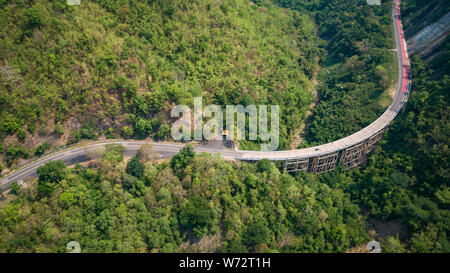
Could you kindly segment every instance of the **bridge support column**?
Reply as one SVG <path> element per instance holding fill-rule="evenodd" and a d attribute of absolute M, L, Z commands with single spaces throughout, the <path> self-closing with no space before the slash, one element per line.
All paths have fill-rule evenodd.
<path fill-rule="evenodd" d="M 382 137 L 386 129 L 383 129 L 369 138 L 360 143 L 350 147 L 343 150 L 341 159 L 340 161 L 346 170 L 347 169 L 358 167 L 365 162 L 368 154 L 373 151 L 375 145 Z"/>
<path fill-rule="evenodd" d="M 327 154 L 311 158 L 311 163 L 309 169 L 312 172 L 319 174 L 334 170 L 336 167 L 338 159 L 339 153 L 340 152 L 336 152 L 328 154 Z"/>
<path fill-rule="evenodd" d="M 345 169 L 350 169 L 358 166 L 365 161 L 366 151 L 367 141 L 365 141 L 348 148 L 344 150 L 343 149 L 341 160 L 340 160 Z"/>
<path fill-rule="evenodd" d="M 287 171 L 288 172 L 294 173 L 299 171 L 303 171 L 308 172 L 309 158 L 305 158 L 307 159 L 289 159 L 285 161 L 284 162 L 284 167 Z"/>
<path fill-rule="evenodd" d="M 365 143 L 365 149 L 364 149 L 366 154 L 368 154 L 373 151 L 374 148 L 376 143 L 380 140 L 381 140 L 382 137 L 386 128 L 379 131 L 379 132 L 375 134 L 371 137 L 366 140 Z"/>

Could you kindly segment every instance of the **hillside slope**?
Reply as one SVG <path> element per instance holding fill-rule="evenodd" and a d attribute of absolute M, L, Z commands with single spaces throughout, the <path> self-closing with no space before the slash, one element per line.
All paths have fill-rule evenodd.
<path fill-rule="evenodd" d="M 319 101 L 313 110 L 311 119 L 306 131 L 305 140 L 300 147 L 308 147 L 333 141 L 355 133 L 372 122 L 382 114 L 392 101 L 392 90 L 394 90 L 398 75 L 396 53 L 392 51 L 395 47 L 392 25 L 392 1 L 385 1 L 379 6 L 369 6 L 366 1 L 358 1 L 346 0 L 342 1 L 324 0 L 315 1 L 299 0 L 276 0 L 281 6 L 298 10 L 305 13 L 310 13 L 315 19 L 318 29 L 319 36 L 326 41 L 325 52 L 320 57 L 321 70 L 318 77 L 320 83 L 317 87 Z"/>
<path fill-rule="evenodd" d="M 377 239 L 381 244 L 382 252 L 450 252 L 450 212 L 449 141 L 450 79 L 448 73 L 450 65 L 450 47 L 446 46 L 441 57 L 428 64 L 416 56 L 411 56 L 412 92 L 405 111 L 399 115 L 362 168 L 348 171 L 340 169 L 321 175 L 298 173 L 295 178 L 281 171 L 271 162 L 264 160 L 254 164 L 242 162 L 228 162 L 219 157 L 206 154 L 196 155 L 188 146 L 172 158 L 170 162 L 151 159 L 158 158 L 149 147 L 143 147 L 136 157 L 124 163 L 121 146 L 108 146 L 95 161 L 69 169 L 60 162 L 48 163 L 39 169 L 40 179 L 27 182 L 29 187 L 21 189 L 15 184 L 0 205 L 0 252 L 64 252 L 66 243 L 74 239 L 81 243 L 83 252 L 341 252 L 365 249 L 368 241 Z M 345 65 L 350 72 L 342 78 L 350 81 L 364 63 L 351 57 L 349 63 Z M 384 50 L 372 50 L 372 58 L 383 56 Z M 356 26 L 348 34 L 358 34 Z M 312 5 L 319 2 L 304 1 Z"/>
<path fill-rule="evenodd" d="M 310 18 L 297 12 L 276 7 L 269 3 L 258 5 L 242 0 L 221 3 L 216 1 L 82 1 L 81 6 L 67 6 L 64 0 L 23 2 L 10 0 L 1 2 L 0 18 L 0 67 L 0 136 L 4 163 L 13 164 L 17 158 L 30 156 L 37 145 L 47 142 L 53 146 L 76 142 L 81 139 L 94 139 L 100 136 L 167 139 L 170 135 L 170 110 L 176 104 L 193 104 L 193 96 L 203 96 L 204 104 L 278 104 L 281 108 L 281 148 L 288 147 L 290 130 L 302 124 L 308 105 L 313 101 L 312 86 L 309 80 L 316 66 L 316 57 L 319 52 L 315 27 Z"/>

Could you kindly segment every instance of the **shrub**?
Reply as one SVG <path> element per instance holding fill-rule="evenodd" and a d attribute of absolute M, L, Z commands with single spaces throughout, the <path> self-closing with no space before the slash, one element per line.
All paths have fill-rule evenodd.
<path fill-rule="evenodd" d="M 17 194 L 19 193 L 20 187 L 16 181 L 15 181 L 10 185 L 11 193 L 18 195 Z"/>
<path fill-rule="evenodd" d="M 23 14 L 25 22 L 25 27 L 28 29 L 39 28 L 43 23 L 43 19 L 39 9 L 37 7 L 33 7 L 26 10 L 25 10 L 24 14 Z"/>
<path fill-rule="evenodd" d="M 246 232 L 244 236 L 244 240 L 248 245 L 252 245 L 263 244 L 263 243 L 268 244 L 270 241 L 270 231 L 266 225 L 260 222 L 256 222 L 249 225 Z"/>
<path fill-rule="evenodd" d="M 59 182 L 63 180 L 66 176 L 66 167 L 67 167 L 65 163 L 61 161 L 50 161 L 37 169 L 37 173 L 39 174 L 38 187 L 38 194 L 41 198 L 50 196 L 53 192 L 54 189 Z"/>
<path fill-rule="evenodd" d="M 123 160 L 123 153 L 125 149 L 122 145 L 116 144 L 109 144 L 105 146 L 106 150 L 105 154 L 103 156 L 103 160 L 105 160 L 114 163 L 122 162 Z"/>
<path fill-rule="evenodd" d="M 126 171 L 129 174 L 135 177 L 140 178 L 143 176 L 144 168 L 143 164 L 139 161 L 138 157 L 134 156 L 128 161 Z"/>
<path fill-rule="evenodd" d="M 209 207 L 207 199 L 203 197 L 194 197 L 189 200 L 187 204 L 182 210 L 180 216 L 180 221 L 184 226 L 188 228 L 192 228 L 197 238 L 201 238 L 206 235 L 209 227 L 213 226 L 215 217 L 214 218 L 214 213 L 210 207 Z"/>
<path fill-rule="evenodd" d="M 49 150 L 51 146 L 50 145 L 48 142 L 45 142 L 43 143 L 37 147 L 34 153 L 34 155 L 39 157 L 44 154 L 46 150 Z"/>
<path fill-rule="evenodd" d="M 191 160 L 195 155 L 194 148 L 190 145 L 186 145 L 186 146 L 182 148 L 180 152 L 173 156 L 170 162 L 171 166 L 171 167 L 176 175 L 181 179 L 184 175 L 184 170 Z"/>

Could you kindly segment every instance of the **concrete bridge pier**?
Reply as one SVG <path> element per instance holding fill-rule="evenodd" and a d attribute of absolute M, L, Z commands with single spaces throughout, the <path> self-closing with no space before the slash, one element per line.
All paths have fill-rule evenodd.
<path fill-rule="evenodd" d="M 285 161 L 284 162 L 284 169 L 288 170 L 286 171 L 289 172 L 294 172 L 303 171 L 307 172 L 308 171 L 309 163 L 309 158 L 303 159 L 298 158 L 296 159 L 289 159 Z"/>
<path fill-rule="evenodd" d="M 362 163 L 365 161 L 366 153 L 368 144 L 367 140 L 360 143 L 346 149 L 342 151 L 341 162 L 342 164 L 345 169 L 349 169 L 357 167 Z"/>
<path fill-rule="evenodd" d="M 309 168 L 310 171 L 319 174 L 334 170 L 336 167 L 338 161 L 339 155 L 339 151 L 335 152 L 311 158 L 311 162 Z"/>

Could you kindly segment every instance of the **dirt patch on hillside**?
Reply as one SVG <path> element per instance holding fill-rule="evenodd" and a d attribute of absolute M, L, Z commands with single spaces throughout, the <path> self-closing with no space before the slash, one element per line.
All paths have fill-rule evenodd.
<path fill-rule="evenodd" d="M 398 219 L 386 221 L 377 220 L 377 219 L 370 217 L 369 213 L 366 209 L 362 209 L 361 214 L 367 217 L 366 224 L 366 230 L 369 236 L 371 241 L 379 241 L 388 237 L 396 237 L 403 242 L 408 237 L 408 233 L 406 227 Z M 347 250 L 346 253 L 367 253 L 371 252 L 367 248 L 367 244 L 361 244 L 363 245 L 356 246 Z"/>
<path fill-rule="evenodd" d="M 370 229 L 372 229 L 375 231 L 375 235 L 377 239 L 384 239 L 391 236 L 394 237 L 398 236 L 398 237 L 401 241 L 407 237 L 407 231 L 405 227 L 401 224 L 400 220 L 381 221 L 369 217 L 367 221 Z"/>

